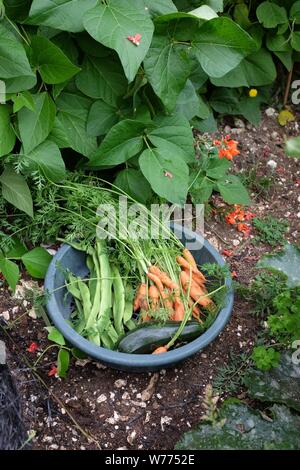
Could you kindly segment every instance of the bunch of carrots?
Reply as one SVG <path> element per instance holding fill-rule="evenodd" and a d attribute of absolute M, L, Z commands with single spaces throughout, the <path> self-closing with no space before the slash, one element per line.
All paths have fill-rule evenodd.
<path fill-rule="evenodd" d="M 185 248 L 181 256 L 176 256 L 176 261 L 180 269 L 179 277 L 177 281 L 171 279 L 167 273 L 160 270 L 160 268 L 154 265 L 150 265 L 147 275 L 149 282 L 140 284 L 137 290 L 133 306 L 134 312 L 140 311 L 142 321 L 149 321 L 151 318 L 150 312 L 163 308 L 167 311 L 169 320 L 180 322 L 184 320 L 186 308 L 190 309 L 193 317 L 198 321 L 202 323 L 201 316 L 205 316 L 200 307 L 211 312 L 214 308 L 214 303 L 207 294 L 207 290 L 205 286 L 206 280 L 205 276 L 201 273 L 193 256 L 189 250 Z"/>

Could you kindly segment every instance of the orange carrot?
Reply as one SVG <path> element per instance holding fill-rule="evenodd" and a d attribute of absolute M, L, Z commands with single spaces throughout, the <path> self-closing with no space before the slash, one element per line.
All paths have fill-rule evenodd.
<path fill-rule="evenodd" d="M 152 266 L 149 268 L 149 272 L 156 275 L 166 287 L 173 290 L 178 290 L 179 292 L 179 288 L 178 284 L 171 280 L 167 273 L 161 271 L 158 267 L 154 266 Z"/>
<path fill-rule="evenodd" d="M 141 304 L 144 298 L 146 297 L 147 293 L 147 286 L 146 284 L 142 284 L 138 287 L 134 301 L 133 309 L 135 312 L 141 308 Z"/>
<path fill-rule="evenodd" d="M 198 270 L 198 268 L 195 260 L 191 252 L 186 248 L 183 251 L 183 256 L 189 263 L 192 267 Z"/>
<path fill-rule="evenodd" d="M 185 271 L 180 272 L 180 280 L 183 287 L 185 290 L 189 291 L 190 295 L 194 300 L 205 308 L 212 304 L 212 300 L 207 296 L 206 295 L 205 291 L 196 283 L 195 283 Z"/>
<path fill-rule="evenodd" d="M 181 322 L 184 318 L 185 313 L 184 306 L 184 305 L 180 297 L 175 297 L 174 306 L 174 313 L 172 316 L 172 320 L 175 321 Z"/>
<path fill-rule="evenodd" d="M 166 346 L 161 346 L 163 347 L 159 347 L 151 354 L 159 354 L 168 352 L 168 350 Z"/>
<path fill-rule="evenodd" d="M 169 298 L 169 295 L 164 291 L 164 287 L 159 277 L 151 273 L 148 273 L 147 275 L 149 279 L 153 281 L 158 289 L 161 296 L 163 300 L 164 306 L 170 313 L 170 314 L 173 313 L 173 309 L 172 302 Z"/>
<path fill-rule="evenodd" d="M 149 288 L 148 292 L 150 303 L 151 310 L 157 310 L 159 306 L 159 300 L 160 298 L 158 289 L 155 285 L 151 285 Z"/>
<path fill-rule="evenodd" d="M 200 272 L 198 268 L 189 263 L 186 259 L 180 256 L 177 256 L 176 259 L 177 263 L 184 269 L 185 269 L 189 271 L 191 270 L 193 274 L 194 274 L 202 280 L 202 283 L 206 281 L 205 276 Z"/>
<path fill-rule="evenodd" d="M 206 289 L 204 285 L 204 281 L 202 279 L 198 274 L 199 273 L 192 272 L 192 280 L 199 285 L 202 289 L 206 291 Z M 187 274 L 190 278 L 190 271 L 186 269 L 183 270 L 187 273 Z"/>

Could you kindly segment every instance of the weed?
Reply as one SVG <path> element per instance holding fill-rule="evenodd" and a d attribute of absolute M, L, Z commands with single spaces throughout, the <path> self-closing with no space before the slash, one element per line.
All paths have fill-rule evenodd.
<path fill-rule="evenodd" d="M 279 245 L 283 245 L 285 241 L 285 235 L 288 229 L 288 222 L 277 219 L 271 216 L 268 216 L 262 219 L 260 218 L 253 218 L 253 225 L 257 232 L 256 240 L 274 247 Z"/>
<path fill-rule="evenodd" d="M 255 316 L 259 316 L 263 318 L 275 311 L 274 310 L 273 299 L 286 290 L 286 279 L 284 275 L 278 272 L 276 273 L 271 273 L 263 271 L 253 279 L 249 286 L 242 285 L 236 283 L 236 292 L 244 299 L 253 305 L 253 309 L 252 311 Z"/>
<path fill-rule="evenodd" d="M 236 353 L 231 350 L 229 354 L 229 358 L 228 363 L 223 365 L 218 369 L 215 377 L 213 381 L 213 386 L 214 390 L 218 393 L 226 394 L 230 394 L 237 393 L 243 384 L 243 380 L 245 376 L 249 371 L 251 367 L 251 363 L 249 355 L 245 353 L 241 354 Z"/>
<path fill-rule="evenodd" d="M 274 178 L 271 176 L 262 176 L 258 174 L 258 166 L 253 166 L 248 171 L 241 175 L 241 179 L 244 185 L 251 191 L 255 193 L 257 198 L 261 197 L 266 199 L 269 195 L 274 185 Z"/>

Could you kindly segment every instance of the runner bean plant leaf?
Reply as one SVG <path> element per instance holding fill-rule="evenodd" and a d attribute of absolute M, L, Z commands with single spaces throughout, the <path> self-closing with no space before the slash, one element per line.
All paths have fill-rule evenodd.
<path fill-rule="evenodd" d="M 216 114 L 239 114 L 254 123 L 259 121 L 261 104 L 269 101 L 270 89 L 276 78 L 276 61 L 280 59 L 290 71 L 299 49 L 299 2 L 232 2 L 217 0 L 198 1 L 194 0 L 121 0 L 1 0 L 0 29 L 0 78 L 6 89 L 6 102 L 0 105 L 0 155 L 2 195 L 5 201 L 31 216 L 35 215 L 30 186 L 43 184 L 47 180 L 56 183 L 66 178 L 66 169 L 103 172 L 110 179 L 146 204 L 153 195 L 182 206 L 190 191 L 191 178 L 195 179 L 195 156 L 191 126 L 214 129 Z M 211 180 L 196 177 L 193 195 L 198 187 L 208 200 L 212 191 L 219 191 L 228 203 L 248 203 L 248 196 L 237 178 L 226 173 Z M 254 94 L 248 92 L 254 87 L 260 87 Z"/>

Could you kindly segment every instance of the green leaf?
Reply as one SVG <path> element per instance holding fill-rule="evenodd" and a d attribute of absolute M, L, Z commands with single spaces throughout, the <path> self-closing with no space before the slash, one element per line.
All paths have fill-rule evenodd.
<path fill-rule="evenodd" d="M 10 107 L 5 105 L 0 105 L 0 157 L 9 154 L 13 150 L 16 140 L 16 136 L 10 121 Z"/>
<path fill-rule="evenodd" d="M 182 450 L 203 450 L 207 449 L 216 450 L 237 450 L 241 449 L 256 450 L 277 450 L 282 449 L 287 450 L 298 449 L 300 445 L 300 436 L 298 430 L 300 424 L 300 420 L 299 416 L 292 414 L 288 408 L 283 406 L 274 405 L 270 410 L 272 414 L 272 419 L 264 419 L 260 411 L 256 411 L 244 404 L 227 400 L 221 408 L 219 415 L 219 425 L 205 424 L 200 424 L 196 429 L 184 433 L 179 442 L 176 444 L 175 449 Z"/>
<path fill-rule="evenodd" d="M 59 182 L 65 177 L 66 173 L 65 164 L 58 147 L 53 141 L 47 140 L 41 144 L 25 156 L 25 157 L 28 162 L 29 168 L 35 171 L 37 170 L 50 181 L 55 182 Z"/>
<path fill-rule="evenodd" d="M 151 197 L 152 193 L 151 186 L 140 171 L 135 169 L 128 168 L 119 172 L 114 182 L 117 187 L 124 191 L 130 196 L 137 201 L 143 204 L 147 204 Z"/>
<path fill-rule="evenodd" d="M 212 78 L 211 82 L 217 86 L 233 88 L 244 87 L 262 86 L 273 83 L 276 78 L 277 74 L 276 68 L 270 53 L 264 49 L 261 49 L 255 53 L 250 55 L 244 59 L 242 61 L 236 68 L 221 78 Z"/>
<path fill-rule="evenodd" d="M 89 158 L 97 149 L 97 141 L 95 137 L 91 137 L 87 132 L 87 124 L 89 112 L 92 102 L 90 99 L 77 95 L 74 93 L 67 93 L 65 92 L 60 95 L 56 102 L 58 109 L 56 128 L 59 130 L 59 138 L 60 142 L 68 142 L 68 146 L 75 150 L 77 152 Z M 53 134 L 50 138 L 53 139 Z"/>
<path fill-rule="evenodd" d="M 205 22 L 198 30 L 195 34 L 193 39 L 194 51 L 204 71 L 211 77 L 221 77 L 225 75 L 230 71 L 239 65 L 243 58 L 257 49 L 256 44 L 252 37 L 239 26 L 227 17 L 220 17 Z"/>
<path fill-rule="evenodd" d="M 44 279 L 50 263 L 52 259 L 52 257 L 45 249 L 41 247 L 37 247 L 32 250 L 24 255 L 21 258 L 29 274 L 33 277 L 39 279 Z"/>
<path fill-rule="evenodd" d="M 178 97 L 175 112 L 184 116 L 189 120 L 196 116 L 206 119 L 209 115 L 209 108 L 202 98 L 198 95 L 192 82 L 189 79 Z"/>
<path fill-rule="evenodd" d="M 57 365 L 58 373 L 59 377 L 64 378 L 66 377 L 69 367 L 70 359 L 70 355 L 68 350 L 61 348 L 59 351 L 57 361 Z"/>
<path fill-rule="evenodd" d="M 261 3 L 258 7 L 256 11 L 257 17 L 260 23 L 262 23 L 265 28 L 274 28 L 279 25 L 288 22 L 287 14 L 285 8 L 270 2 L 266 0 L 266 2 Z"/>
<path fill-rule="evenodd" d="M 2 194 L 3 198 L 20 210 L 33 217 L 33 204 L 31 194 L 28 186 L 23 176 L 18 174 L 10 167 L 6 167 L 4 171 L 0 177 L 0 183 L 2 183 Z"/>
<path fill-rule="evenodd" d="M 210 104 L 215 111 L 219 113 L 226 114 L 239 114 L 240 110 L 240 104 L 238 91 L 235 89 L 224 88 L 220 88 L 214 90 L 211 96 Z"/>
<path fill-rule="evenodd" d="M 127 119 L 115 125 L 107 134 L 98 149 L 91 158 L 88 166 L 95 168 L 114 166 L 123 163 L 140 152 L 143 147 L 143 133 L 146 127 L 145 123 L 133 120 Z"/>
<path fill-rule="evenodd" d="M 217 187 L 219 191 L 225 202 L 229 204 L 233 204 L 250 205 L 250 199 L 248 193 L 246 189 L 243 185 L 238 177 L 232 175 L 228 175 L 224 180 L 217 182 Z"/>
<path fill-rule="evenodd" d="M 183 116 L 178 114 L 173 114 L 175 115 L 164 117 L 166 116 L 159 116 L 154 119 L 154 123 L 156 127 L 152 130 L 150 130 L 149 135 L 159 137 L 168 141 L 174 144 L 179 147 L 184 151 L 185 155 L 185 162 L 191 162 L 195 161 L 195 155 L 193 135 L 191 127 L 187 119 Z"/>
<path fill-rule="evenodd" d="M 177 9 L 173 2 L 170 0 L 143 0 L 145 8 L 149 13 L 152 17 L 163 15 L 177 11 Z"/>
<path fill-rule="evenodd" d="M 294 31 L 292 34 L 291 40 L 291 44 L 293 48 L 294 49 L 299 52 L 300 52 L 300 31 Z"/>
<path fill-rule="evenodd" d="M 96 99 L 100 99 L 104 101 L 109 105 L 116 106 L 119 98 L 125 94 L 127 90 L 127 82 L 122 69 L 118 62 L 107 58 L 107 59 L 87 57 L 84 61 L 82 66 L 82 70 L 76 78 L 76 85 L 81 92 L 90 97 Z"/>
<path fill-rule="evenodd" d="M 256 126 L 260 123 L 261 117 L 261 105 L 262 101 L 260 96 L 259 95 L 255 98 L 252 98 L 248 96 L 243 96 L 240 101 L 239 110 L 239 114 L 240 114 L 246 118 L 249 122 Z"/>
<path fill-rule="evenodd" d="M 87 131 L 89 135 L 94 136 L 100 136 L 106 134 L 119 120 L 118 109 L 115 107 L 108 104 L 101 100 L 99 100 L 94 102 L 90 110 L 88 118 L 87 127 Z"/>
<path fill-rule="evenodd" d="M 235 6 L 233 15 L 234 19 L 242 28 L 247 29 L 251 26 L 251 22 L 249 18 L 249 10 L 248 6 L 244 3 L 240 3 Z"/>
<path fill-rule="evenodd" d="M 190 176 L 190 184 L 192 184 L 189 190 L 189 194 L 191 195 L 193 203 L 196 204 L 203 204 L 209 200 L 213 192 L 214 184 L 206 178 L 206 176 L 199 176 L 199 170 L 194 170 Z"/>
<path fill-rule="evenodd" d="M 52 341 L 57 344 L 61 346 L 64 346 L 65 344 L 65 340 L 63 336 L 55 327 L 51 326 L 45 328 L 48 332 L 48 340 Z"/>
<path fill-rule="evenodd" d="M 36 83 L 36 76 L 32 71 L 23 46 L 16 38 L 12 32 L 3 21 L 0 21 L 0 79 L 4 79 L 6 86 L 6 93 L 14 93 L 32 88 Z"/>
<path fill-rule="evenodd" d="M 294 2 L 291 8 L 290 13 L 290 19 L 291 21 L 295 21 L 296 24 L 300 24 L 300 1 L 295 1 L 297 2 Z"/>
<path fill-rule="evenodd" d="M 41 36 L 33 36 L 31 40 L 32 54 L 32 60 L 34 65 L 41 75 L 43 81 L 47 84 L 56 84 L 64 82 L 68 80 L 78 73 L 80 69 L 72 63 L 66 55 L 62 51 L 62 50 L 45 37 Z"/>
<path fill-rule="evenodd" d="M 2 273 L 5 279 L 12 290 L 15 291 L 19 278 L 19 269 L 16 263 L 4 258 L 0 258 L 0 270 Z"/>
<path fill-rule="evenodd" d="M 289 139 L 286 144 L 286 152 L 288 156 L 293 157 L 300 158 L 300 137 L 296 137 L 296 138 Z"/>
<path fill-rule="evenodd" d="M 266 371 L 278 366 L 280 358 L 280 353 L 273 348 L 271 347 L 267 348 L 264 346 L 256 346 L 253 350 L 251 357 L 251 358 L 255 363 L 256 367 L 262 370 Z"/>
<path fill-rule="evenodd" d="M 149 51 L 144 61 L 144 66 L 147 77 L 156 94 L 162 101 L 164 105 L 169 112 L 173 111 L 180 93 L 183 89 L 190 73 L 191 67 L 186 48 L 180 44 L 172 43 L 172 36 L 165 36 L 165 26 L 158 29 L 158 33 L 162 30 L 161 34 L 154 35 Z"/>
<path fill-rule="evenodd" d="M 224 177 L 231 166 L 231 162 L 225 159 L 215 158 L 210 158 L 208 162 L 206 169 L 206 175 L 210 178 L 215 179 L 219 179 Z"/>
<path fill-rule="evenodd" d="M 203 5 L 189 12 L 189 14 L 193 15 L 201 19 L 208 20 L 218 17 L 214 9 L 207 5 Z"/>
<path fill-rule="evenodd" d="M 55 104 L 48 93 L 42 93 L 40 94 L 32 95 L 34 103 L 34 112 L 27 108 L 23 108 L 19 111 L 18 116 L 19 129 L 22 142 L 25 153 L 29 153 L 30 152 L 47 138 L 53 128 L 56 110 Z"/>
<path fill-rule="evenodd" d="M 43 25 L 70 32 L 76 33 L 84 30 L 83 21 L 83 15 L 97 4 L 97 0 L 33 0 L 29 15 L 26 21 L 27 24 L 38 25 Z"/>
<path fill-rule="evenodd" d="M 265 402 L 281 403 L 300 412 L 300 366 L 293 363 L 292 354 L 287 352 L 282 355 L 279 366 L 267 372 L 264 372 L 257 370 L 250 371 L 244 378 L 244 383 L 248 389 L 248 393 L 251 398 Z"/>
<path fill-rule="evenodd" d="M 138 0 L 111 0 L 106 4 L 99 4 L 85 14 L 83 19 L 85 28 L 92 37 L 107 47 L 115 50 L 119 56 L 127 78 L 129 82 L 133 81 L 151 43 L 154 26 L 142 2 Z M 130 36 L 134 36 L 139 33 L 141 36 L 140 44 L 137 46 L 127 39 Z"/>
<path fill-rule="evenodd" d="M 16 237 L 14 237 L 13 240 L 13 244 L 12 246 L 5 254 L 6 259 L 9 259 L 20 260 L 23 255 L 28 251 L 25 245 Z"/>
<path fill-rule="evenodd" d="M 267 41 L 266 43 L 269 50 L 279 52 L 286 52 L 291 51 L 291 47 L 290 42 L 287 36 L 283 35 L 272 35 L 270 33 L 267 37 Z"/>
<path fill-rule="evenodd" d="M 21 93 L 19 93 L 12 98 L 12 99 L 14 103 L 13 108 L 13 112 L 16 113 L 22 109 L 24 107 L 32 111 L 34 111 L 35 104 L 32 96 L 30 92 L 29 91 L 25 91 Z"/>
<path fill-rule="evenodd" d="M 187 165 L 183 159 L 175 157 L 173 147 L 169 147 L 167 141 L 164 143 L 160 143 L 160 148 L 148 149 L 143 152 L 139 159 L 139 163 L 142 173 L 149 182 L 154 192 L 160 196 L 173 203 L 181 206 L 185 204 L 188 190 L 189 174 L 189 170 Z"/>
<path fill-rule="evenodd" d="M 289 52 L 274 52 L 274 53 L 284 65 L 288 71 L 291 71 L 292 68 L 294 63 L 293 56 L 293 52 L 292 50 Z"/>
<path fill-rule="evenodd" d="M 261 258 L 257 265 L 258 268 L 264 268 L 279 271 L 287 276 L 287 283 L 288 287 L 294 287 L 300 285 L 300 249 L 296 246 L 291 244 L 287 244 L 284 250 L 274 255 L 266 255 Z"/>

